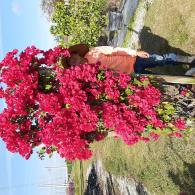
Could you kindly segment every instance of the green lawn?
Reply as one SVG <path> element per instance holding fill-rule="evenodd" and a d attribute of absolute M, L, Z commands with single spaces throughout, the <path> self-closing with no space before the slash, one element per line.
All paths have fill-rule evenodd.
<path fill-rule="evenodd" d="M 90 146 L 94 153 L 93 158 L 87 161 L 83 161 L 81 166 L 80 161 L 76 161 L 74 165 L 73 173 L 76 185 L 76 192 L 83 192 L 86 186 L 86 175 L 87 169 L 92 161 L 101 160 L 105 169 L 112 174 L 116 176 L 125 176 L 128 178 L 134 178 L 144 184 L 151 193 L 172 195 L 176 195 L 180 192 L 183 191 L 190 195 L 195 194 L 195 131 L 188 142 L 175 138 L 162 138 L 155 142 L 145 143 L 141 142 L 133 146 L 128 146 L 121 141 L 114 138 L 107 138 L 103 141 L 94 143 Z"/>
<path fill-rule="evenodd" d="M 154 3 L 149 8 L 145 20 L 145 27 L 144 31 L 151 29 L 151 32 L 145 32 L 145 36 L 141 37 L 145 43 L 142 47 L 147 48 L 151 50 L 154 49 L 160 53 L 164 53 L 168 51 L 172 52 L 176 52 L 182 54 L 186 53 L 189 54 L 195 54 L 195 11 L 194 13 L 195 7 L 195 0 L 154 0 Z M 152 47 L 152 43 L 154 46 Z"/>
<path fill-rule="evenodd" d="M 162 138 L 156 142 L 145 143 L 141 142 L 133 146 L 128 146 L 121 141 L 113 138 L 108 138 L 101 142 L 97 142 L 92 145 L 92 150 L 94 151 L 94 155 L 92 160 L 100 159 L 103 163 L 103 165 L 107 171 L 114 175 L 119 176 L 125 176 L 128 178 L 134 178 L 142 182 L 147 188 L 150 192 L 154 193 L 159 194 L 175 195 L 182 191 L 188 192 L 190 194 L 195 194 L 195 135 L 193 135 L 188 143 L 178 139 L 174 138 L 170 139 L 166 138 Z M 86 161 L 82 163 L 87 164 L 90 162 Z M 86 172 L 84 169 L 84 175 Z"/>
<path fill-rule="evenodd" d="M 177 54 L 186 56 L 187 55 L 195 55 L 195 4 L 195 0 L 185 0 L 187 1 L 179 0 L 154 0 L 153 4 L 149 8 L 146 15 L 145 20 L 145 25 L 142 30 L 140 34 L 140 48 L 151 53 L 156 53 L 161 54 L 170 53 L 172 52 Z M 187 68 L 185 65 L 176 68 L 173 66 L 168 65 L 168 66 L 161 68 L 156 68 L 156 72 L 163 74 L 179 75 L 183 75 Z"/>
<path fill-rule="evenodd" d="M 153 0 L 153 4 L 147 6 L 147 12 L 145 18 L 144 26 L 139 35 L 139 41 L 138 45 L 136 49 L 144 50 L 150 53 L 161 54 L 170 53 L 174 53 L 186 56 L 191 55 L 195 55 L 195 1 L 193 0 L 185 0 L 187 1 L 179 0 Z M 183 75 L 189 67 L 185 65 L 180 66 L 176 68 L 173 66 L 168 65 L 162 68 L 157 68 L 153 71 L 162 74 L 179 75 Z M 144 0 L 140 0 L 139 6 L 129 24 L 129 29 L 133 29 L 134 29 L 134 24 L 136 19 L 136 15 L 140 12 L 141 5 Z M 126 47 L 128 46 L 129 39 L 131 39 L 132 34 L 132 30 L 128 30 L 123 46 Z"/>

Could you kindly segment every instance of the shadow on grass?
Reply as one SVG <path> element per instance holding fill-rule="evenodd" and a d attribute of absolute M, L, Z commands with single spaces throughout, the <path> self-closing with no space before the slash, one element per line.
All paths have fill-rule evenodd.
<path fill-rule="evenodd" d="M 160 35 L 153 34 L 150 28 L 146 26 L 144 26 L 140 33 L 139 37 L 141 50 L 146 51 L 151 54 L 157 54 L 161 55 L 170 53 L 174 53 L 178 55 L 185 56 L 190 56 L 192 55 L 188 53 L 179 48 L 174 47 L 170 46 L 168 41 L 162 37 L 158 36 Z M 164 74 L 181 76 L 184 75 L 188 68 L 183 64 L 181 62 L 181 65 L 177 65 L 177 69 L 175 66 L 176 65 L 166 65 L 162 67 L 157 67 L 151 70 L 154 72 L 158 74 Z"/>
<path fill-rule="evenodd" d="M 172 179 L 173 183 L 179 187 L 182 194 L 189 195 L 194 195 L 195 193 L 195 164 L 191 164 L 184 162 L 185 170 L 183 170 L 183 172 L 176 173 L 176 174 L 170 171 L 168 174 L 171 179 Z"/>
<path fill-rule="evenodd" d="M 174 47 L 170 46 L 168 41 L 162 37 L 159 36 L 155 34 L 153 34 L 150 28 L 146 26 L 144 26 L 140 33 L 139 37 L 141 46 L 141 49 L 146 51 L 152 54 L 154 53 L 157 54 L 173 53 L 184 56 L 189 56 L 190 54 L 184 51 L 179 48 Z"/>
<path fill-rule="evenodd" d="M 178 186 L 182 195 L 194 195 L 195 193 L 195 163 L 190 163 L 186 162 L 183 158 L 173 146 L 172 140 L 171 142 L 171 147 L 174 152 L 183 162 L 184 168 L 183 170 L 178 172 L 179 173 L 174 173 L 171 171 L 168 172 L 168 176 L 170 177 L 174 184 Z"/>

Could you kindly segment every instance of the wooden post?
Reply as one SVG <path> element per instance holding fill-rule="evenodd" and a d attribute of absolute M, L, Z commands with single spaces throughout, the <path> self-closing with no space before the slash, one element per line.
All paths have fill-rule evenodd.
<path fill-rule="evenodd" d="M 163 83 L 167 83 L 182 84 L 190 84 L 194 85 L 195 83 L 195 77 L 187 76 L 178 76 L 162 75 L 152 75 L 140 74 L 140 76 L 153 76 L 155 80 L 156 80 Z"/>
<path fill-rule="evenodd" d="M 195 84 L 195 77 L 181 76 L 175 76 L 161 75 L 157 75 L 156 77 L 157 79 L 161 79 L 165 82 L 171 83 L 186 84 Z"/>

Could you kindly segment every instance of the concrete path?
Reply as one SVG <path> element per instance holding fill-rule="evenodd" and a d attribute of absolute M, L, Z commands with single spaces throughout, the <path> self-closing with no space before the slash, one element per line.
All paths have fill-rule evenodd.
<path fill-rule="evenodd" d="M 130 47 L 136 49 L 138 44 L 139 38 L 139 33 L 143 27 L 144 25 L 144 20 L 148 4 L 152 3 L 152 0 L 141 0 L 139 4 L 138 1 L 139 0 L 122 0 L 119 10 L 122 14 L 123 18 L 122 25 L 120 26 L 123 26 L 122 29 L 117 31 L 117 35 L 114 39 L 113 41 L 113 45 L 114 47 L 118 46 L 122 46 L 125 38 L 128 31 L 128 26 L 132 17 L 134 16 L 135 18 L 134 17 L 135 20 L 133 26 L 133 30 L 132 35 L 128 43 L 128 47 Z M 135 16 L 133 15 L 136 14 Z"/>
<path fill-rule="evenodd" d="M 113 45 L 114 47 L 118 46 L 122 46 L 124 40 L 127 32 L 129 30 L 125 27 L 127 27 L 129 23 L 131 18 L 134 14 L 138 4 L 138 0 L 122 0 L 121 5 L 119 9 L 119 10 L 121 13 L 123 18 L 122 22 L 122 26 L 123 26 L 121 30 L 118 30 L 117 36 L 114 38 Z"/>

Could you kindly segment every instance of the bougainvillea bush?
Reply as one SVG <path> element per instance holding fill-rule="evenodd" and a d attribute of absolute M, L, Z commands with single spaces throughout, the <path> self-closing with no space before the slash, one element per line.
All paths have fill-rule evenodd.
<path fill-rule="evenodd" d="M 0 82 L 5 84 L 6 87 L 0 89 L 0 97 L 5 99 L 7 106 L 0 115 L 0 136 L 6 144 L 8 150 L 12 152 L 17 152 L 28 160 L 35 147 L 44 145 L 44 152 L 50 154 L 54 151 L 57 151 L 61 157 L 72 160 L 77 159 L 87 159 L 91 157 L 92 153 L 90 150 L 89 144 L 94 141 L 99 141 L 107 136 L 109 131 L 114 131 L 119 138 L 123 139 L 126 144 L 132 145 L 140 141 L 145 141 L 156 140 L 161 135 L 166 135 L 180 137 L 184 136 L 186 132 L 186 127 L 185 120 L 174 118 L 175 108 L 168 102 L 161 102 L 161 91 L 153 85 L 149 78 L 145 77 L 140 77 L 134 78 L 128 74 L 106 70 L 106 67 L 100 70 L 98 64 L 86 64 L 65 68 L 63 63 L 70 55 L 67 49 L 56 47 L 47 51 L 40 50 L 33 46 L 27 48 L 19 54 L 17 50 L 10 51 L 0 64 L 1 73 Z"/>

